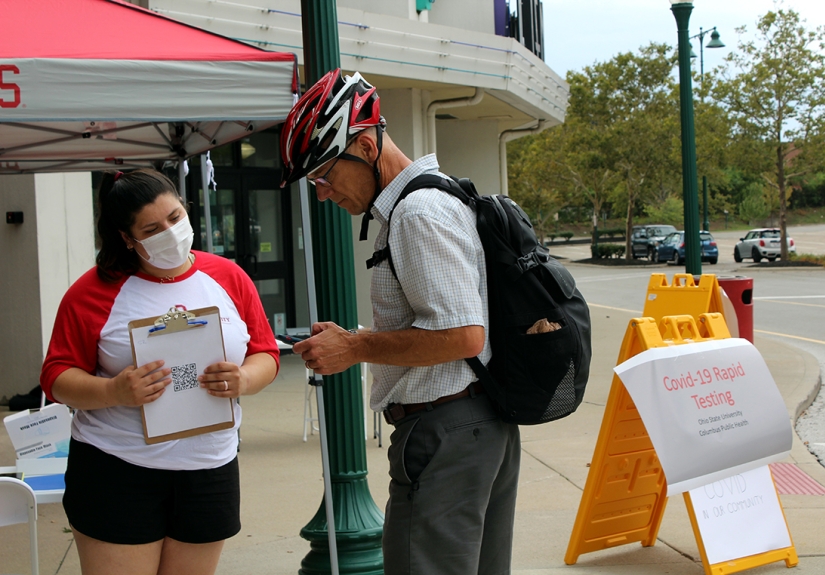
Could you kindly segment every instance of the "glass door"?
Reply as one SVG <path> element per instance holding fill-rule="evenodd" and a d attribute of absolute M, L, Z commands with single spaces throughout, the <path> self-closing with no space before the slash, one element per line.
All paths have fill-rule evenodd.
<path fill-rule="evenodd" d="M 235 262 L 237 257 L 236 242 L 236 186 L 228 187 L 222 186 L 216 191 L 210 191 L 210 216 L 212 239 L 212 252 Z M 202 250 L 207 250 L 206 236 L 207 230 L 204 210 L 201 208 L 199 225 L 200 235 L 200 245 Z"/>
<path fill-rule="evenodd" d="M 289 190 L 283 191 L 277 187 L 277 179 L 263 175 L 242 175 L 243 214 L 247 223 L 243 253 L 238 262 L 249 275 L 256 286 L 268 319 L 275 333 L 285 333 L 286 325 L 294 325 L 294 297 L 289 275 L 292 248 L 290 234 L 284 232 L 292 227 Z"/>
<path fill-rule="evenodd" d="M 285 333 L 286 326 L 294 326 L 296 319 L 294 289 L 295 282 L 292 262 L 294 251 L 292 236 L 292 195 L 289 189 L 282 190 L 277 186 L 279 174 L 274 170 L 238 170 L 217 168 L 215 178 L 218 183 L 218 189 L 209 193 L 210 215 L 213 253 L 234 261 L 250 276 L 257 289 L 269 323 L 276 333 Z M 196 234 L 195 249 L 207 250 L 206 226 L 201 189 L 197 190 L 198 218 L 192 218 Z"/>
<path fill-rule="evenodd" d="M 251 134 L 239 141 L 211 150 L 211 157 L 218 189 L 209 193 L 210 218 L 213 253 L 234 261 L 249 275 L 257 289 L 269 322 L 276 334 L 284 332 L 287 326 L 308 325 L 308 307 L 301 224 L 300 203 L 296 185 L 280 190 L 281 163 L 278 151 L 279 135 L 276 129 Z M 193 157 L 190 162 L 197 177 L 189 177 L 190 195 L 195 207 L 191 218 L 195 233 L 194 249 L 207 250 L 205 221 L 202 191 L 197 189 L 200 181 L 200 157 Z"/>

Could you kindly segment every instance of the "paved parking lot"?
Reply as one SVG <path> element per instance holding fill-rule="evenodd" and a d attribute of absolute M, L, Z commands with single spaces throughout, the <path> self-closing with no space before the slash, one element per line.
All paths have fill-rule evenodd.
<path fill-rule="evenodd" d="M 820 255 L 825 254 L 825 224 L 788 227 L 788 233 L 794 240 L 798 254 L 806 253 Z M 719 246 L 719 264 L 734 264 L 733 255 L 734 245 L 746 234 L 748 230 L 712 230 L 711 233 Z M 550 253 L 555 256 L 573 260 L 590 258 L 590 244 L 567 244 L 562 240 L 558 240 L 549 246 Z M 714 266 L 708 265 L 708 271 L 713 272 Z M 745 260 L 744 265 L 751 260 Z"/>

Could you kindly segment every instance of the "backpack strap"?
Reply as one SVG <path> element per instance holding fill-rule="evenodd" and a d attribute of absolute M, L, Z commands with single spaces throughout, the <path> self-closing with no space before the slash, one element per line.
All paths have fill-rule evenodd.
<path fill-rule="evenodd" d="M 506 268 L 505 276 L 511 281 L 517 281 L 523 273 L 531 269 L 544 264 L 549 260 L 549 253 L 537 244 L 533 250 L 517 258 L 510 250 L 493 250 L 495 260 Z M 499 195 L 488 196 L 488 203 L 493 213 L 487 213 L 483 210 L 479 210 L 478 218 L 480 226 L 496 228 L 503 228 L 503 240 L 509 243 L 513 241 L 511 237 L 512 225 L 510 218 L 513 210 L 509 206 L 505 207 L 505 200 Z M 500 222 L 500 226 L 487 222 L 488 217 L 496 218 Z"/>
<path fill-rule="evenodd" d="M 466 205 L 473 205 L 479 196 L 474 184 L 467 178 L 457 179 L 453 177 L 445 178 L 435 174 L 422 174 L 412 179 L 404 188 L 395 203 L 388 218 L 388 228 L 391 223 L 392 216 L 398 204 L 412 192 L 425 188 L 433 188 L 441 190 L 455 196 Z M 503 393 L 493 379 L 491 374 L 478 357 L 464 358 L 482 384 L 486 392 L 496 404 L 505 405 L 505 400 Z M 372 257 L 367 260 L 367 268 L 370 269 L 385 260 L 389 263 L 391 270 L 397 281 L 397 274 L 393 265 L 389 243 L 385 247 L 373 253 Z M 509 233 L 509 223 L 502 207 L 497 205 L 498 210 L 505 223 Z"/>
<path fill-rule="evenodd" d="M 470 366 L 478 378 L 484 388 L 485 392 L 489 395 L 495 405 L 507 405 L 507 401 L 499 385 L 496 384 L 491 373 L 478 357 L 465 358 L 465 362 Z"/>
<path fill-rule="evenodd" d="M 392 216 L 399 203 L 412 193 L 422 188 L 435 188 L 446 192 L 460 199 L 464 204 L 469 205 L 478 195 L 471 181 L 465 178 L 458 180 L 454 178 L 445 178 L 436 174 L 421 174 L 410 181 L 401 192 L 389 214 L 388 221 L 388 228 L 391 223 Z M 366 261 L 367 269 L 371 269 L 386 259 L 394 277 L 398 279 L 392 260 L 389 241 L 386 246 L 374 252 L 371 258 Z"/>
<path fill-rule="evenodd" d="M 500 217 L 505 231 L 505 238 L 509 241 L 511 232 L 510 227 L 510 223 L 509 218 L 505 209 L 502 204 L 501 196 L 497 195 L 492 196 L 493 204 L 499 217 Z"/>

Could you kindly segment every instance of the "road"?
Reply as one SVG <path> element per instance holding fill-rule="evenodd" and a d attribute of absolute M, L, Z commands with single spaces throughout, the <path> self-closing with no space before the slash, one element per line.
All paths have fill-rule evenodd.
<path fill-rule="evenodd" d="M 703 264 L 703 272 L 726 276 L 744 276 L 753 278 L 754 328 L 756 338 L 774 339 L 792 345 L 810 353 L 819 360 L 821 372 L 825 374 L 825 268 L 780 268 L 774 269 L 750 268 L 751 262 L 735 263 L 732 256 L 734 244 L 745 232 L 723 232 L 713 232 L 720 247 L 720 256 L 718 265 Z M 565 245 L 550 247 L 552 254 L 562 259 L 576 279 L 579 288 L 591 307 L 591 313 L 641 312 L 651 273 L 665 273 L 670 281 L 675 273 L 683 273 L 685 268 L 663 264 L 640 267 L 618 267 L 575 264 L 571 260 L 589 258 L 589 245 Z M 825 392 L 822 393 L 797 424 L 798 432 L 820 459 L 825 462 Z M 800 253 L 825 254 L 825 225 L 788 228 Z"/>

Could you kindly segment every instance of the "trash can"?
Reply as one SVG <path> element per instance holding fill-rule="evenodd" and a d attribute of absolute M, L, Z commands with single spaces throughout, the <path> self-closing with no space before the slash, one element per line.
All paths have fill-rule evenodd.
<path fill-rule="evenodd" d="M 753 279 L 742 276 L 719 276 L 717 280 L 720 286 L 724 291 L 734 308 L 736 325 L 738 329 L 738 336 L 747 340 L 753 343 Z M 726 318 L 732 335 L 735 333 L 732 324 L 732 318 Z"/>

